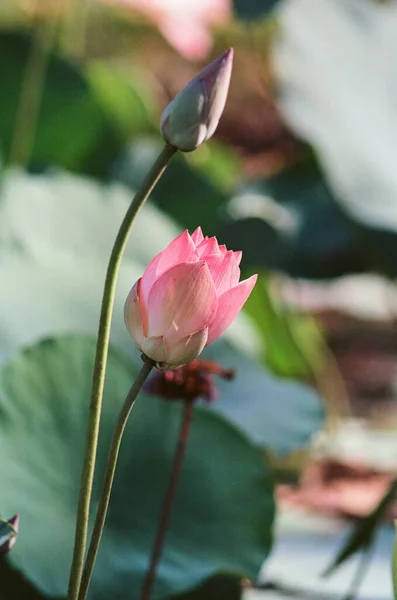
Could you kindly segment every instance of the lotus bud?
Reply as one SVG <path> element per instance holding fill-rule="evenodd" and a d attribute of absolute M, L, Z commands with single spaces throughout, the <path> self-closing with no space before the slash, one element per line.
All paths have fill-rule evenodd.
<path fill-rule="evenodd" d="M 180 150 L 185 152 L 189 152 L 194 150 L 213 135 L 217 127 L 225 105 L 229 88 L 233 61 L 233 49 L 230 49 L 202 70 L 196 77 L 191 80 L 167 106 L 162 113 L 161 122 L 161 133 L 166 141 Z"/>
<path fill-rule="evenodd" d="M 176 369 L 196 358 L 206 346 L 219 337 L 231 324 L 241 309 L 255 285 L 257 275 L 241 282 L 239 265 L 242 256 L 241 252 L 228 251 L 224 245 L 219 245 L 216 238 L 204 237 L 200 227 L 191 235 L 186 231 L 176 238 L 158 255 L 151 262 L 143 275 L 133 286 L 127 298 L 125 306 L 125 320 L 127 328 L 142 353 L 151 359 L 162 369 Z"/>

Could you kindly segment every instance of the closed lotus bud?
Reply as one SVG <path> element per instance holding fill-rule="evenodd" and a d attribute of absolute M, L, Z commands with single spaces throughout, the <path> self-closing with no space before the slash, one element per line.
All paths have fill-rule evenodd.
<path fill-rule="evenodd" d="M 180 150 L 186 152 L 192 151 L 212 136 L 216 129 L 225 105 L 229 88 L 233 59 L 233 49 L 230 49 L 206 67 L 193 79 L 180 92 L 167 106 L 164 110 L 161 119 L 161 131 L 164 139 Z"/>
<path fill-rule="evenodd" d="M 228 251 L 224 245 L 219 245 L 216 238 L 204 238 L 200 227 L 190 236 L 187 230 L 168 245 L 166 249 L 156 256 L 149 265 L 143 275 L 135 284 L 128 295 L 125 306 L 125 320 L 127 327 L 139 350 L 156 363 L 158 367 L 166 369 L 175 369 L 195 359 L 205 347 L 215 340 L 228 328 L 243 306 L 254 286 L 257 279 L 256 275 L 240 282 L 240 270 L 241 252 Z"/>

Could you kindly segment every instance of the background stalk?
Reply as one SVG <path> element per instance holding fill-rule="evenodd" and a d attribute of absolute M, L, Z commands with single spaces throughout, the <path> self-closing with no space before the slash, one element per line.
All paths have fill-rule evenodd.
<path fill-rule="evenodd" d="M 149 600 L 152 592 L 156 577 L 157 568 L 160 561 L 176 493 L 181 474 L 189 436 L 191 428 L 192 419 L 194 411 L 194 401 L 185 399 L 184 404 L 183 417 L 176 451 L 166 495 L 164 501 L 150 560 L 149 566 L 143 583 L 140 600 Z"/>
<path fill-rule="evenodd" d="M 50 55 L 56 39 L 59 22 L 58 18 L 37 23 L 33 36 L 32 43 L 21 85 L 21 89 L 19 99 L 8 157 L 8 163 L 26 168 L 29 164 L 35 139 L 42 98 Z"/>

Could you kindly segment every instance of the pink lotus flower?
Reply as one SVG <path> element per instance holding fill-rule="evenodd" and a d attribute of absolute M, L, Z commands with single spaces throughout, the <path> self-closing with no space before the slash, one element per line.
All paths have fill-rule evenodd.
<path fill-rule="evenodd" d="M 142 277 L 135 284 L 128 295 L 125 306 L 125 320 L 127 327 L 139 350 L 156 362 L 159 368 L 176 369 L 197 357 L 205 347 L 218 338 L 231 324 L 243 306 L 256 283 L 257 274 L 239 283 L 240 273 L 239 264 L 241 260 L 242 252 L 228 251 L 224 245 L 219 245 L 215 237 L 204 238 L 200 227 L 190 236 L 187 230 L 176 238 L 159 254 L 152 260 Z"/>

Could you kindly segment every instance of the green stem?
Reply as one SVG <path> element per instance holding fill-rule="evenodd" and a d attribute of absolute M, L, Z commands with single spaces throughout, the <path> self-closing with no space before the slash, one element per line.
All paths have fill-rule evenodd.
<path fill-rule="evenodd" d="M 112 315 L 118 273 L 122 257 L 131 227 L 138 213 L 166 168 L 169 161 L 176 151 L 173 146 L 166 144 L 133 200 L 122 222 L 113 247 L 106 274 L 98 332 L 89 415 L 86 448 L 81 483 L 81 487 L 78 506 L 73 557 L 68 590 L 68 600 L 77 600 L 83 568 L 88 530 L 88 523 L 98 440 L 103 393 Z"/>
<path fill-rule="evenodd" d="M 56 38 L 58 20 L 54 19 L 37 25 L 21 86 L 20 94 L 8 158 L 8 164 L 17 164 L 24 168 L 29 165 L 36 133 L 39 114 L 51 50 Z"/>
<path fill-rule="evenodd" d="M 181 474 L 192 422 L 194 411 L 194 402 L 191 400 L 184 400 L 184 410 L 177 448 L 167 490 L 163 504 L 162 512 L 158 526 L 155 540 L 153 546 L 150 562 L 143 584 L 141 593 L 140 600 L 150 600 L 151 595 L 155 581 L 157 569 L 161 556 L 164 545 L 175 497 Z"/>
<path fill-rule="evenodd" d="M 130 390 L 122 407 L 114 430 L 109 451 L 102 489 L 91 540 L 85 564 L 78 596 L 78 600 L 85 600 L 89 586 L 99 547 L 104 527 L 114 478 L 120 446 L 124 430 L 129 416 L 137 396 L 155 363 L 151 359 L 146 359 L 133 385 Z"/>

